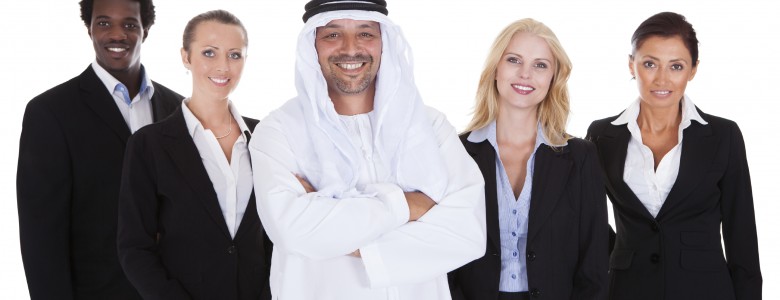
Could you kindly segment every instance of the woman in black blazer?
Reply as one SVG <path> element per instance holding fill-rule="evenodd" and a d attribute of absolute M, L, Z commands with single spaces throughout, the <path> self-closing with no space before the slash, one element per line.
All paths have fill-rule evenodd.
<path fill-rule="evenodd" d="M 119 202 L 118 247 L 120 262 L 129 280 L 145 299 L 271 299 L 268 284 L 271 244 L 263 230 L 257 214 L 253 191 L 251 164 L 247 147 L 251 131 L 259 121 L 241 117 L 228 97 L 239 82 L 244 64 L 247 46 L 246 30 L 235 16 L 226 11 L 216 10 L 197 15 L 186 25 L 181 53 L 184 66 L 193 73 L 192 95 L 167 119 L 139 130 L 129 140 L 125 158 Z"/>
<path fill-rule="evenodd" d="M 694 299 L 761 299 L 762 278 L 760 273 L 756 230 L 750 179 L 742 134 L 734 122 L 701 112 L 684 93 L 687 82 L 693 79 L 698 65 L 698 42 L 695 31 L 682 15 L 665 12 L 654 15 L 642 23 L 633 34 L 629 67 L 639 89 L 639 98 L 620 115 L 593 122 L 588 130 L 588 138 L 596 143 L 606 179 L 607 194 L 612 201 L 617 230 L 616 238 L 610 261 L 610 299 L 649 299 L 683 300 Z M 721 237 L 726 251 L 724 260 Z"/>
<path fill-rule="evenodd" d="M 572 65 L 554 33 L 543 24 L 531 19 L 523 19 L 509 25 L 495 40 L 480 79 L 474 116 L 466 133 L 461 135 L 462 142 L 481 170 L 484 177 L 488 241 L 486 255 L 449 273 L 451 294 L 455 300 L 538 299 L 605 299 L 607 287 L 607 219 L 606 204 L 595 147 L 591 142 L 569 136 L 565 131 L 569 110 L 567 82 Z"/>

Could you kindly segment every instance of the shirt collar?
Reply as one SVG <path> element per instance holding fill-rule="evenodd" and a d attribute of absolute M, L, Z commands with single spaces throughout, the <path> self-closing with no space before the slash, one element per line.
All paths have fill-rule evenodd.
<path fill-rule="evenodd" d="M 684 126 L 680 126 L 682 129 L 687 128 L 692 120 L 694 120 L 703 125 L 707 125 L 708 124 L 701 116 L 698 112 L 692 100 L 686 95 L 685 95 L 682 102 L 682 113 L 681 124 Z M 610 123 L 613 125 L 622 125 L 627 124 L 630 122 L 636 123 L 637 118 L 640 110 L 640 105 L 641 99 L 637 98 L 618 118 Z"/>
<path fill-rule="evenodd" d="M 182 112 L 184 116 L 185 122 L 187 126 L 188 132 L 193 139 L 198 130 L 205 130 L 202 124 L 197 118 L 191 111 L 186 104 L 190 101 L 190 98 L 187 98 L 182 101 Z M 230 112 L 234 119 L 237 123 L 241 131 L 240 135 L 244 142 L 247 142 L 246 137 L 244 133 L 249 131 L 249 129 L 241 115 L 239 113 L 232 101 L 228 102 Z"/>
<path fill-rule="evenodd" d="M 91 65 L 93 69 L 98 77 L 108 90 L 111 94 L 118 89 L 118 85 L 124 87 L 124 84 L 123 84 L 109 73 L 103 67 L 99 65 L 97 61 L 93 61 Z M 140 70 L 141 74 L 141 84 L 139 94 L 144 97 L 147 95 L 152 95 L 154 92 L 154 87 L 151 80 L 147 75 L 145 71 L 145 67 L 142 65 Z"/>
<path fill-rule="evenodd" d="M 474 143 L 479 143 L 488 140 L 489 142 L 494 148 L 498 153 L 498 148 L 496 134 L 496 121 L 494 120 L 486 126 L 476 130 L 472 131 L 467 138 L 468 141 Z M 545 137 L 542 129 L 541 124 L 537 123 L 537 134 L 535 142 L 534 149 L 538 149 L 541 144 L 552 146 L 549 142 Z M 569 143 L 565 143 L 556 147 L 566 146 Z"/>

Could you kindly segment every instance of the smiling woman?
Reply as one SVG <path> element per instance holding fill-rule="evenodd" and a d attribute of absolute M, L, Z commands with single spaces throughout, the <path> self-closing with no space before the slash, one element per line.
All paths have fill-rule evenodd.
<path fill-rule="evenodd" d="M 140 130 L 129 139 L 120 193 L 117 244 L 121 263 L 130 281 L 145 299 L 270 299 L 268 276 L 270 261 L 270 242 L 265 235 L 256 213 L 252 180 L 252 172 L 247 146 L 251 133 L 258 121 L 241 116 L 228 98 L 241 79 L 247 48 L 247 35 L 243 24 L 232 14 L 223 10 L 214 10 L 195 16 L 185 27 L 181 52 L 182 64 L 192 72 L 193 92 L 169 118 Z"/>

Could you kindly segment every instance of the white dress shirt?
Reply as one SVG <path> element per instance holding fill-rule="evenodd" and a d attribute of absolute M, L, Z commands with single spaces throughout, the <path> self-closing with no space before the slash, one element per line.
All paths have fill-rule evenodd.
<path fill-rule="evenodd" d="M 151 81 L 147 75 L 143 66 L 141 68 L 142 79 L 138 94 L 130 100 L 128 88 L 122 83 L 111 75 L 95 61 L 92 64 L 92 68 L 111 94 L 131 133 L 133 133 L 142 127 L 152 123 L 153 121 L 151 102 L 151 98 L 154 93 L 154 87 Z"/>
<path fill-rule="evenodd" d="M 243 134 L 249 130 L 242 117 L 231 102 L 229 105 L 230 112 L 241 130 L 241 134 L 232 147 L 231 161 L 229 163 L 214 134 L 211 130 L 205 129 L 201 123 L 187 107 L 190 98 L 183 100 L 182 110 L 188 130 L 199 152 L 201 159 L 215 190 L 223 216 L 232 238 L 234 237 L 244 215 L 253 188 L 251 163 L 248 151 L 246 138 Z M 225 133 L 216 133 L 222 135 Z"/>
<path fill-rule="evenodd" d="M 270 282 L 273 299 L 373 300 L 378 299 L 418 300 L 450 300 L 450 294 L 446 273 L 484 254 L 486 244 L 484 196 L 484 184 L 480 171 L 459 140 L 454 129 L 438 111 L 429 108 L 428 113 L 448 176 L 445 196 L 418 221 L 408 222 L 409 210 L 402 190 L 396 182 L 380 182 L 377 178 L 387 178 L 390 171 L 382 162 L 372 145 L 371 114 L 339 117 L 361 157 L 352 159 L 360 164 L 356 187 L 360 195 L 337 198 L 315 192 L 307 194 L 293 174 L 302 174 L 302 162 L 290 147 L 290 139 L 303 138 L 289 135 L 279 119 L 291 117 L 280 110 L 275 111 L 260 123 L 250 144 L 259 214 L 265 228 L 274 245 Z M 356 248 L 360 250 L 361 258 L 349 256 Z"/>
<path fill-rule="evenodd" d="M 616 126 L 626 124 L 632 136 L 628 144 L 623 179 L 653 217 L 656 217 L 667 197 L 677 178 L 679 170 L 683 139 L 683 130 L 690 126 L 692 119 L 704 125 L 708 124 L 698 113 L 693 103 L 688 96 L 684 96 L 681 109 L 682 116 L 678 131 L 678 143 L 668 152 L 663 156 L 656 170 L 652 150 L 643 144 L 642 136 L 637 121 L 640 110 L 640 99 L 638 99 L 630 106 L 611 124 Z"/>

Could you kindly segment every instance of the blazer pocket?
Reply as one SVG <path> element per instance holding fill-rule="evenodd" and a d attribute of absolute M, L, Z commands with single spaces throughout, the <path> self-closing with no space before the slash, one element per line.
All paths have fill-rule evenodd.
<path fill-rule="evenodd" d="M 682 250 L 680 259 L 681 267 L 686 270 L 700 272 L 713 272 L 725 270 L 726 264 L 721 250 L 717 249 L 711 250 Z"/>
<path fill-rule="evenodd" d="M 617 249 L 612 252 L 611 258 L 610 256 L 609 266 L 611 270 L 624 270 L 628 269 L 631 265 L 634 252 L 633 250 L 617 250 Z"/>

